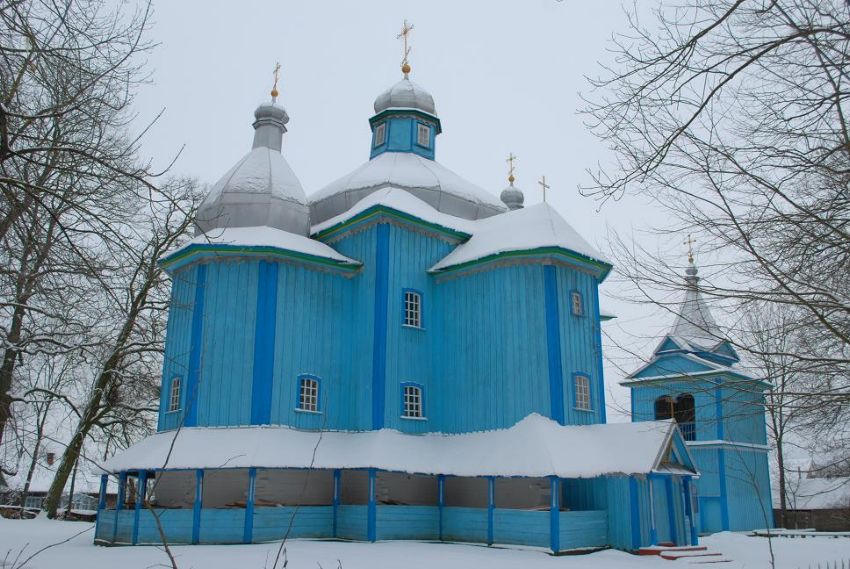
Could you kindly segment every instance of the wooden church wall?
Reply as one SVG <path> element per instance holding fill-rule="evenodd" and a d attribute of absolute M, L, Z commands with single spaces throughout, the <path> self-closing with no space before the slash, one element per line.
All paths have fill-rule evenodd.
<path fill-rule="evenodd" d="M 773 513 L 770 492 L 768 457 L 767 452 L 752 449 L 733 448 L 724 450 L 728 501 L 729 529 L 733 531 L 771 526 Z"/>
<path fill-rule="evenodd" d="M 724 384 L 722 396 L 723 400 L 724 428 L 724 439 L 740 442 L 763 445 L 767 444 L 764 399 L 764 393 L 752 391 L 758 387 L 751 382 L 741 383 L 728 379 Z"/>
<path fill-rule="evenodd" d="M 178 376 L 185 386 L 186 382 L 190 355 L 192 319 L 196 286 L 197 266 L 190 266 L 177 271 L 172 277 L 171 303 L 167 325 L 167 341 L 165 346 L 158 431 L 176 428 L 180 424 L 181 412 L 168 412 L 170 380 Z"/>
<path fill-rule="evenodd" d="M 633 421 L 655 420 L 655 402 L 659 397 L 668 396 L 675 398 L 682 394 L 690 393 L 694 398 L 695 408 L 695 435 L 697 441 L 718 440 L 718 412 L 716 401 L 715 385 L 708 381 L 692 380 L 687 382 L 666 382 L 662 385 L 658 384 L 637 386 L 631 392 L 631 412 Z"/>
<path fill-rule="evenodd" d="M 437 287 L 437 298 L 442 312 L 441 345 L 435 349 L 440 406 L 437 410 L 442 431 L 455 432 L 510 427 L 533 411 L 551 417 L 545 331 L 543 271 L 539 265 L 511 265 L 466 275 L 441 282 Z"/>

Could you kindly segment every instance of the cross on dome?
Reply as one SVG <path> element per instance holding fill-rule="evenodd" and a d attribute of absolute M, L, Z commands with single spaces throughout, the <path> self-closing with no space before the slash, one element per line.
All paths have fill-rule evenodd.
<path fill-rule="evenodd" d="M 276 104 L 277 97 L 279 96 L 278 83 L 279 83 L 281 66 L 279 62 L 277 62 L 273 71 L 274 81 L 273 86 L 271 92 L 272 102 Z"/>
<path fill-rule="evenodd" d="M 407 77 L 411 69 L 408 60 L 408 56 L 411 50 L 408 44 L 408 38 L 411 32 L 414 28 L 414 24 L 409 24 L 405 18 L 401 32 L 396 37 L 396 39 L 403 39 L 403 57 L 401 63 L 401 69 L 405 77 Z"/>
<path fill-rule="evenodd" d="M 546 183 L 546 179 L 544 174 L 538 182 L 538 184 L 542 187 L 543 197 L 543 202 L 546 202 L 546 191 L 552 187 Z"/>
<path fill-rule="evenodd" d="M 514 173 L 515 168 L 514 163 L 518 158 L 511 152 L 506 160 L 509 164 L 509 173 L 508 180 L 511 186 L 513 186 L 515 180 Z"/>

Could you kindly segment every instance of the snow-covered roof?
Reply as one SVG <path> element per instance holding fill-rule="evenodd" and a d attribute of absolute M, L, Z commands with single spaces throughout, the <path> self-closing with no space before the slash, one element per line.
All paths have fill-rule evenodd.
<path fill-rule="evenodd" d="M 359 265 L 360 263 L 341 254 L 322 242 L 306 237 L 271 227 L 235 227 L 237 228 L 214 229 L 203 235 L 198 235 L 175 251 L 168 254 L 161 262 L 166 265 L 187 253 L 192 248 L 202 249 L 206 246 L 218 246 L 231 247 L 235 249 L 244 248 L 273 248 L 331 260 L 342 264 Z"/>
<path fill-rule="evenodd" d="M 683 372 L 678 367 L 672 366 L 666 371 L 664 367 L 664 359 L 658 358 L 654 358 L 640 367 L 634 372 L 628 375 L 625 381 L 620 382 L 620 385 L 625 385 L 647 381 L 651 381 L 663 379 L 678 378 L 684 375 L 691 376 L 726 373 L 746 377 L 740 369 L 714 362 L 691 353 L 676 354 L 676 357 L 692 362 L 704 368 L 696 371 Z M 650 375 L 638 377 L 643 371 L 654 366 L 658 373 Z"/>
<path fill-rule="evenodd" d="M 411 435 L 388 429 L 362 432 L 302 431 L 287 427 L 194 428 L 156 434 L 109 459 L 103 468 L 111 472 L 151 468 L 185 469 L 194 468 L 244 468 L 248 467 L 336 469 L 371 468 L 400 472 L 465 476 L 515 476 L 538 477 L 553 475 L 568 478 L 581 478 L 611 475 L 643 474 L 659 470 L 669 471 L 670 467 L 665 461 L 674 437 L 679 436 L 673 421 L 565 426 L 533 413 L 509 429 L 451 435 L 437 434 Z"/>
<path fill-rule="evenodd" d="M 374 107 L 375 113 L 380 113 L 385 110 L 392 109 L 414 109 L 422 111 L 434 116 L 437 116 L 434 100 L 431 94 L 419 85 L 411 81 L 406 75 L 404 78 L 393 85 L 377 97 L 374 103 Z"/>
<path fill-rule="evenodd" d="M 435 224 L 448 229 L 468 234 L 472 234 L 475 224 L 468 220 L 439 212 L 427 203 L 416 197 L 407 190 L 393 187 L 389 187 L 377 191 L 364 198 L 348 210 L 311 228 L 311 234 L 316 234 L 343 223 L 376 206 L 383 206 L 404 213 L 428 223 Z"/>
<path fill-rule="evenodd" d="M 722 334 L 701 294 L 698 284 L 699 280 L 698 271 L 692 261 L 687 270 L 685 279 L 688 285 L 685 293 L 685 297 L 678 311 L 674 322 L 668 336 L 675 339 L 679 344 L 684 344 L 692 348 L 700 348 L 707 351 L 723 341 Z"/>
<path fill-rule="evenodd" d="M 430 271 L 438 271 L 501 253 L 532 250 L 550 247 L 562 248 L 593 260 L 610 265 L 610 261 L 600 252 L 593 247 L 546 202 L 511 211 L 497 216 L 478 221 L 471 239 L 458 247 L 432 267 Z"/>
<path fill-rule="evenodd" d="M 812 478 L 788 476 L 786 481 L 787 491 L 788 508 L 795 510 L 806 510 L 844 508 L 850 507 L 850 477 L 818 478 Z M 774 492 L 774 506 L 779 508 L 779 499 L 778 492 Z"/>
<path fill-rule="evenodd" d="M 283 108 L 271 103 L 259 105 L 255 113 L 253 149 L 240 159 L 212 188 L 199 207 L 195 220 L 200 231 L 206 232 L 217 228 L 230 227 L 268 226 L 306 235 L 309 228 L 309 207 L 305 193 L 297 177 L 281 153 L 282 138 L 288 117 Z"/>
<path fill-rule="evenodd" d="M 440 212 L 471 220 L 488 217 L 502 212 L 506 209 L 496 196 L 464 179 L 435 161 L 410 152 L 383 152 L 352 172 L 328 185 L 311 196 L 311 215 L 313 224 L 319 224 L 346 211 L 368 195 L 383 188 L 392 187 L 405 189 Z"/>

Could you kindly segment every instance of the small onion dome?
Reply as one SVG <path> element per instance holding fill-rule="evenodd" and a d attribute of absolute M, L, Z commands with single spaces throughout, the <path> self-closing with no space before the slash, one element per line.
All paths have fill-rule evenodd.
<path fill-rule="evenodd" d="M 419 110 L 437 117 L 434 100 L 430 93 L 417 84 L 405 77 L 377 97 L 374 103 L 374 109 L 376 114 L 388 109 L 395 108 L 406 108 Z"/>
<path fill-rule="evenodd" d="M 507 187 L 501 192 L 500 197 L 501 201 L 507 206 L 509 210 L 516 210 L 522 208 L 524 203 L 524 195 L 522 191 L 511 184 L 511 185 Z"/>

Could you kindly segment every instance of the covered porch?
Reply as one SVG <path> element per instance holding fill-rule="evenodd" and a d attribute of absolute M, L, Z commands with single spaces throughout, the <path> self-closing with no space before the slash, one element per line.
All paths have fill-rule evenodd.
<path fill-rule="evenodd" d="M 388 540 L 424 540 L 523 545 L 544 548 L 554 553 L 611 546 L 629 550 L 669 540 L 680 545 L 695 543 L 689 485 L 693 474 L 674 448 L 678 431 L 663 424 L 641 423 L 638 439 L 654 438 L 650 457 L 637 472 L 627 472 L 621 456 L 616 462 L 620 471 L 601 472 L 594 458 L 573 454 L 591 441 L 615 435 L 609 425 L 565 428 L 541 417 L 530 417 L 509 430 L 463 435 L 405 435 L 396 432 L 336 433 L 314 433 L 283 428 L 185 429 L 178 436 L 169 460 L 175 467 L 156 468 L 160 444 L 132 448 L 116 459 L 119 496 L 114 510 L 100 503 L 95 542 L 104 546 L 170 543 L 195 544 L 253 543 L 290 538 L 323 538 L 367 541 Z M 257 446 L 284 457 L 265 467 L 252 450 L 254 437 L 278 437 L 275 447 Z M 212 430 L 222 437 L 243 439 L 230 446 L 223 441 L 204 459 L 191 456 L 203 447 Z M 533 456 L 554 442 L 574 460 L 553 461 L 551 456 Z M 137 446 L 157 438 L 170 444 L 174 433 L 160 433 Z M 392 460 L 374 445 L 381 438 L 381 448 L 398 451 Z M 538 441 L 518 447 L 510 443 L 527 436 Z M 572 440 L 547 441 L 552 432 Z M 182 461 L 196 462 L 201 468 L 186 468 Z M 208 466 L 228 461 L 234 466 L 227 468 Z M 443 470 L 429 473 L 426 465 Z M 104 489 L 109 475 L 103 474 Z"/>

